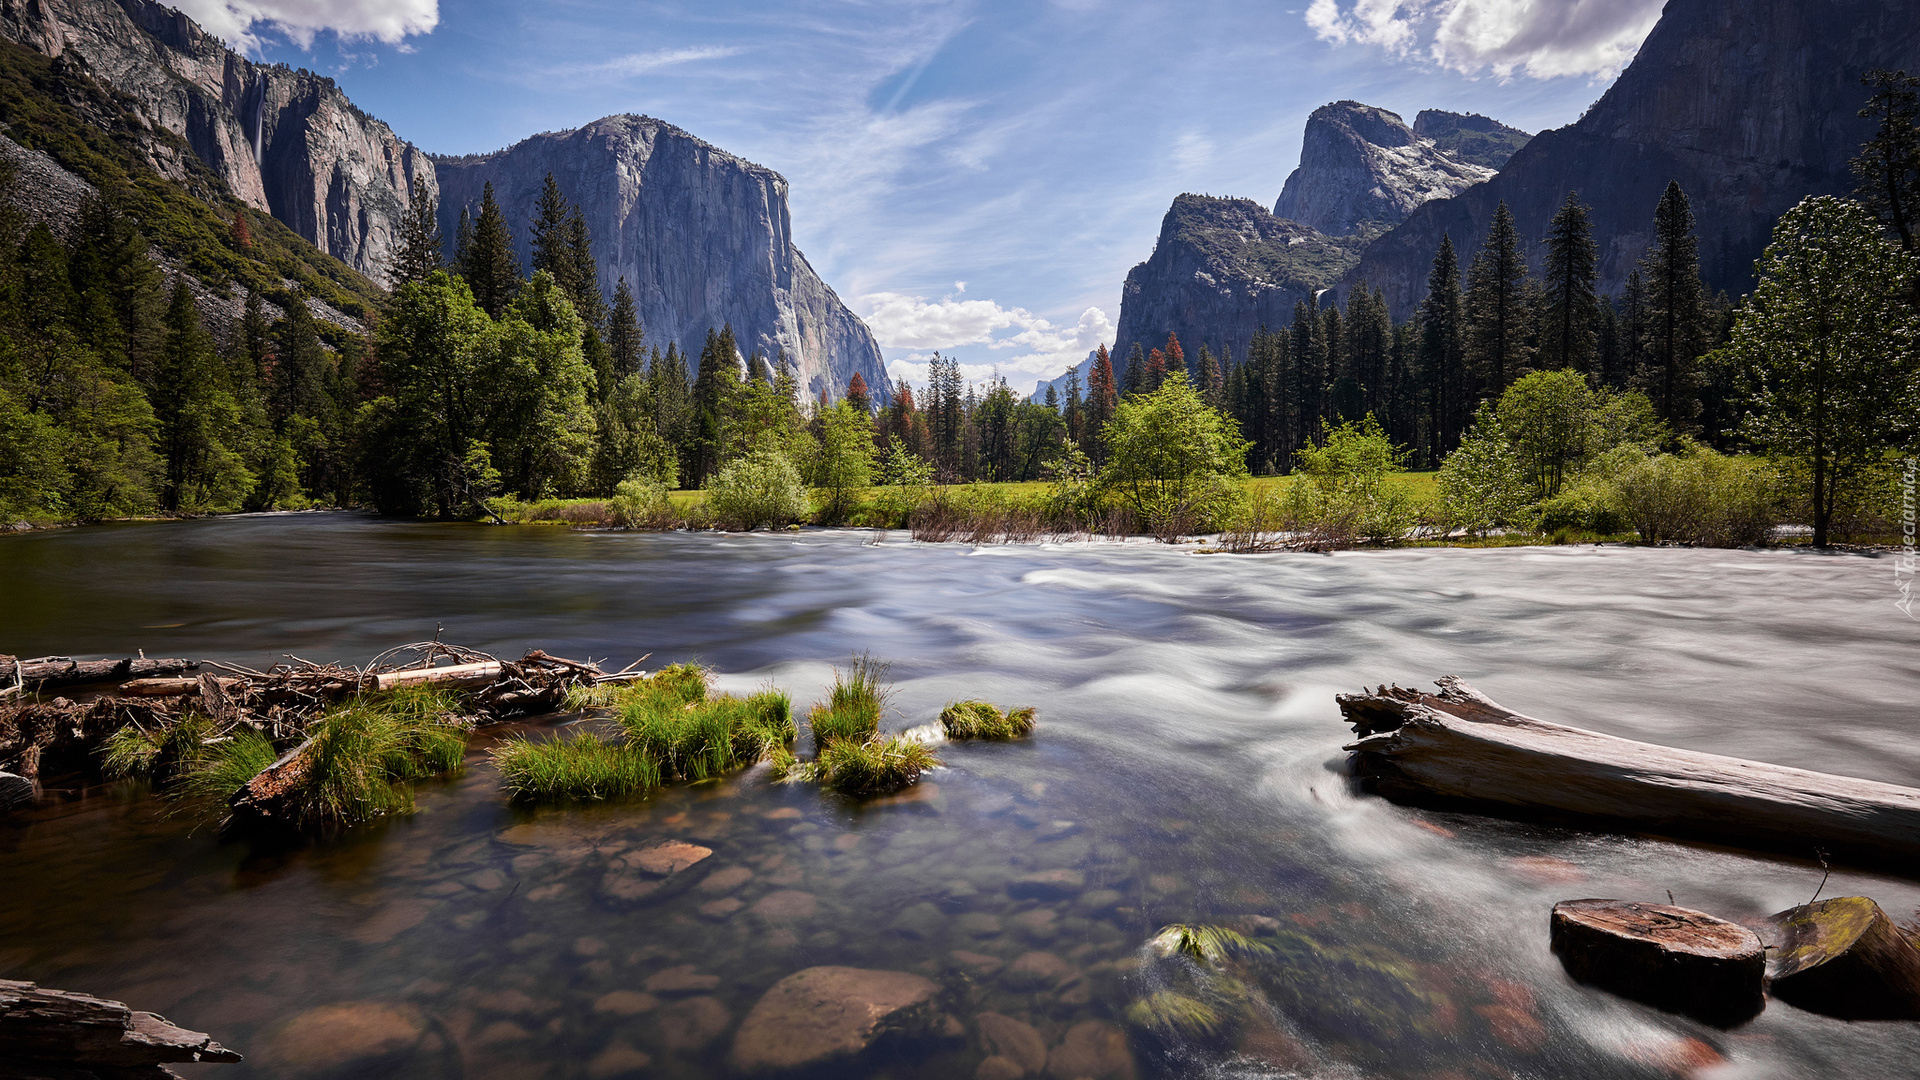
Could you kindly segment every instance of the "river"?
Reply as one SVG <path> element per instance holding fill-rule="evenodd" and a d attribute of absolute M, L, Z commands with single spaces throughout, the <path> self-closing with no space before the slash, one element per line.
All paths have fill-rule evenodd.
<path fill-rule="evenodd" d="M 0 820 L 0 975 L 129 1001 L 248 1053 L 244 1065 L 181 1067 L 190 1075 L 234 1078 L 719 1076 L 738 1020 L 780 978 L 815 964 L 915 971 L 940 984 L 955 1037 L 883 1053 L 868 1071 L 893 1078 L 974 1077 L 982 1059 L 978 1014 L 1010 1015 L 1055 1046 L 1089 1022 L 1120 1025 L 1144 986 L 1142 944 L 1168 922 L 1259 926 L 1279 951 L 1260 965 L 1266 1027 L 1232 1036 L 1134 1040 L 1141 1075 L 1388 1077 L 1912 1077 L 1920 1057 L 1920 1024 L 1831 1021 L 1777 1002 L 1744 1027 L 1722 1032 L 1572 984 L 1547 948 L 1550 905 L 1577 896 L 1661 900 L 1745 919 L 1807 901 L 1822 877 L 1811 851 L 1801 861 L 1399 807 L 1355 791 L 1344 775 L 1336 691 L 1457 674 L 1516 710 L 1639 739 L 1919 785 L 1920 626 L 1896 609 L 1892 558 L 1772 552 L 1573 547 L 1208 557 L 1141 542 L 968 548 L 835 531 L 744 537 L 396 523 L 331 512 L 92 527 L 0 539 L 0 652 L 192 656 L 265 664 L 287 654 L 362 663 L 389 646 L 433 636 L 508 657 L 530 647 L 622 665 L 696 659 L 722 673 L 721 689 L 787 688 L 803 710 L 855 651 L 890 661 L 897 694 L 888 729 L 923 723 L 961 696 L 1039 707 L 1040 730 L 1020 744 L 951 744 L 914 797 L 863 806 L 749 774 L 624 805 L 530 812 L 507 805 L 479 738 L 460 776 L 420 788 L 418 813 L 315 847 L 272 853 L 219 842 L 127 784 Z M 641 908 L 616 907 L 596 885 L 610 855 L 666 838 L 711 846 L 713 870 L 694 888 Z M 1869 894 L 1900 919 L 1920 908 L 1916 882 L 1839 869 L 1822 895 Z M 1037 894 L 1016 882 L 1046 870 L 1065 884 Z"/>

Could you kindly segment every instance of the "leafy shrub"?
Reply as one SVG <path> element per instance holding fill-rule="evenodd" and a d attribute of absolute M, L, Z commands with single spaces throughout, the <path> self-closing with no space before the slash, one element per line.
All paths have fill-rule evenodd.
<path fill-rule="evenodd" d="M 605 505 L 605 520 L 607 524 L 622 528 L 664 530 L 674 528 L 678 519 L 672 507 L 665 484 L 655 478 L 636 476 L 622 481 L 615 487 L 615 497 Z"/>
<path fill-rule="evenodd" d="M 1418 509 L 1410 492 L 1387 481 L 1388 474 L 1405 464 L 1408 452 L 1394 445 L 1371 414 L 1359 423 L 1348 422 L 1335 429 L 1323 424 L 1319 442 L 1302 448 L 1297 456 L 1299 474 L 1287 483 L 1278 517 L 1299 544 L 1325 549 L 1365 544 L 1390 544 L 1404 539 L 1418 521 Z"/>
<path fill-rule="evenodd" d="M 1679 454 L 1623 456 L 1611 473 L 1611 481 L 1623 514 L 1645 542 L 1685 542 L 1713 547 L 1735 547 L 1761 544 L 1770 540 L 1775 522 L 1776 482 L 1770 471 L 1760 464 L 1721 455 L 1707 448 L 1688 446 Z"/>
<path fill-rule="evenodd" d="M 1484 406 L 1475 424 L 1456 449 L 1444 460 L 1438 476 L 1442 516 L 1449 528 L 1463 529 L 1476 536 L 1483 536 L 1492 529 L 1514 523 L 1526 508 L 1528 488 L 1519 458 L 1491 422 L 1490 412 Z"/>
<path fill-rule="evenodd" d="M 1102 496 L 1123 503 L 1155 535 L 1212 531 L 1231 516 L 1245 495 L 1247 441 L 1241 438 L 1235 422 L 1205 402 L 1180 371 L 1173 373 L 1158 390 L 1121 401 L 1102 434 L 1109 456 L 1098 482 Z"/>
<path fill-rule="evenodd" d="M 745 530 L 761 527 L 778 527 L 804 519 L 808 513 L 808 499 L 798 471 L 785 455 L 774 449 L 762 449 L 723 465 L 708 486 L 707 507 L 717 523 L 725 527 Z"/>
<path fill-rule="evenodd" d="M 1613 487 L 1601 476 L 1587 476 L 1578 481 L 1563 486 L 1558 494 L 1537 504 L 1532 515 L 1534 531 L 1549 535 L 1572 531 L 1604 535 L 1611 535 L 1629 531 L 1631 527 L 1619 505 Z"/>

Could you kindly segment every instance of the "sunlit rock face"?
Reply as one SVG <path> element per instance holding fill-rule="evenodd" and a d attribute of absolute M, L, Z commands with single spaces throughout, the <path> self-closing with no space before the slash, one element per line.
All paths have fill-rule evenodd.
<path fill-rule="evenodd" d="M 198 191 L 207 186 L 202 164 L 240 200 L 279 219 L 318 247 L 382 283 L 412 191 L 432 194 L 435 174 L 424 153 L 354 106 L 329 77 L 276 65 L 257 64 L 237 54 L 181 13 L 147 0 L 33 0 L 0 8 L 0 36 L 70 63 L 132 100 L 140 120 L 155 132 L 141 144 L 155 170 Z"/>
<path fill-rule="evenodd" d="M 1450 197 L 1493 176 L 1494 169 L 1458 160 L 1442 152 L 1431 138 L 1421 137 L 1394 112 L 1353 101 L 1340 101 L 1317 108 L 1307 122 L 1299 167 L 1288 177 L 1273 210 L 1275 216 L 1300 222 L 1329 235 L 1346 236 L 1368 223 L 1397 224 L 1418 206 L 1433 199 Z"/>
<path fill-rule="evenodd" d="M 443 232 L 452 237 L 462 208 L 477 216 L 485 184 L 490 183 L 522 246 L 547 174 L 551 173 L 568 200 L 580 206 L 591 233 L 602 284 L 609 293 L 623 276 L 634 293 L 647 343 L 663 347 L 671 340 L 697 356 L 708 330 L 731 324 L 742 352 L 758 349 L 771 362 L 784 350 L 810 398 L 824 390 L 837 399 L 857 372 L 879 397 L 887 382 L 883 359 L 872 333 L 820 278 L 792 242 L 787 180 L 770 169 L 745 161 L 664 122 L 642 116 L 618 114 L 569 132 L 539 134 L 494 154 L 438 159 Z"/>
<path fill-rule="evenodd" d="M 1465 261 L 1482 242 L 1497 204 L 1507 202 L 1536 263 L 1547 224 L 1571 190 L 1592 208 L 1602 291 L 1617 293 L 1650 244 L 1654 210 L 1669 180 L 1681 183 L 1696 215 L 1703 275 L 1710 287 L 1736 296 L 1752 287 L 1752 268 L 1780 214 L 1809 195 L 1849 193 L 1856 184 L 1847 164 L 1873 132 L 1873 123 L 1856 115 L 1868 95 L 1860 79 L 1870 68 L 1920 70 L 1920 21 L 1908 0 L 1672 0 L 1628 69 L 1577 122 L 1532 138 L 1488 183 L 1421 205 L 1400 225 L 1373 243 L 1349 277 L 1384 288 L 1396 317 L 1404 318 L 1418 305 L 1441 235 L 1450 235 Z"/>

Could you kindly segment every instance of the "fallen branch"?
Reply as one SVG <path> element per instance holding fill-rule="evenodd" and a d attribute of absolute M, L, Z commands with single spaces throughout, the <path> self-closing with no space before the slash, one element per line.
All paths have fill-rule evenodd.
<path fill-rule="evenodd" d="M 184 659 L 149 659 L 144 656 L 124 659 L 80 660 L 64 656 L 51 656 L 22 660 L 0 655 L 0 683 L 8 683 L 28 691 L 41 687 L 105 681 L 115 679 L 173 674 L 197 667 L 197 662 Z"/>
<path fill-rule="evenodd" d="M 1438 694 L 1385 686 L 1372 693 L 1336 696 L 1343 715 L 1361 738 L 1347 745 L 1353 770 L 1368 790 L 1405 802 L 1462 802 L 1514 812 L 1561 817 L 1654 834 L 1689 837 L 1804 856 L 1821 846 L 1868 862 L 1912 869 L 1920 863 L 1920 789 L 1644 743 L 1535 719 L 1508 710 L 1455 677 L 1438 679 Z"/>

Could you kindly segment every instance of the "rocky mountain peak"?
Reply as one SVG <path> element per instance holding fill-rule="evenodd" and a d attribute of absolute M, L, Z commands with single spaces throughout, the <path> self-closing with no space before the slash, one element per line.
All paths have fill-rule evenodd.
<path fill-rule="evenodd" d="M 1529 133 L 1478 114 L 1466 114 L 1430 109 L 1419 112 L 1412 128 L 1413 135 L 1433 142 L 1436 150 L 1462 163 L 1498 170 L 1532 137 Z"/>
<path fill-rule="evenodd" d="M 624 114 L 602 118 L 575 130 L 538 134 L 493 154 L 435 159 L 444 236 L 453 237 L 462 208 L 477 215 L 485 186 L 491 182 L 502 211 L 519 236 L 524 237 L 547 175 L 552 174 L 566 199 L 580 207 L 590 230 L 602 284 L 609 292 L 621 277 L 631 286 L 647 341 L 664 349 L 669 340 L 697 355 L 708 330 L 731 324 L 740 348 L 772 359 L 785 352 L 810 398 L 823 390 L 838 399 L 856 372 L 875 389 L 890 385 L 881 352 L 869 329 L 818 276 L 793 242 L 786 179 L 772 169 L 744 160 L 667 123 L 647 116 Z"/>
<path fill-rule="evenodd" d="M 1338 101 L 1316 109 L 1307 121 L 1299 167 L 1288 177 L 1273 210 L 1274 216 L 1300 222 L 1328 235 L 1347 236 L 1373 226 L 1389 226 L 1404 220 L 1414 208 L 1432 199 L 1449 197 L 1495 175 L 1492 168 L 1459 160 L 1440 150 L 1432 138 L 1423 138 L 1392 111 L 1352 101 Z"/>

